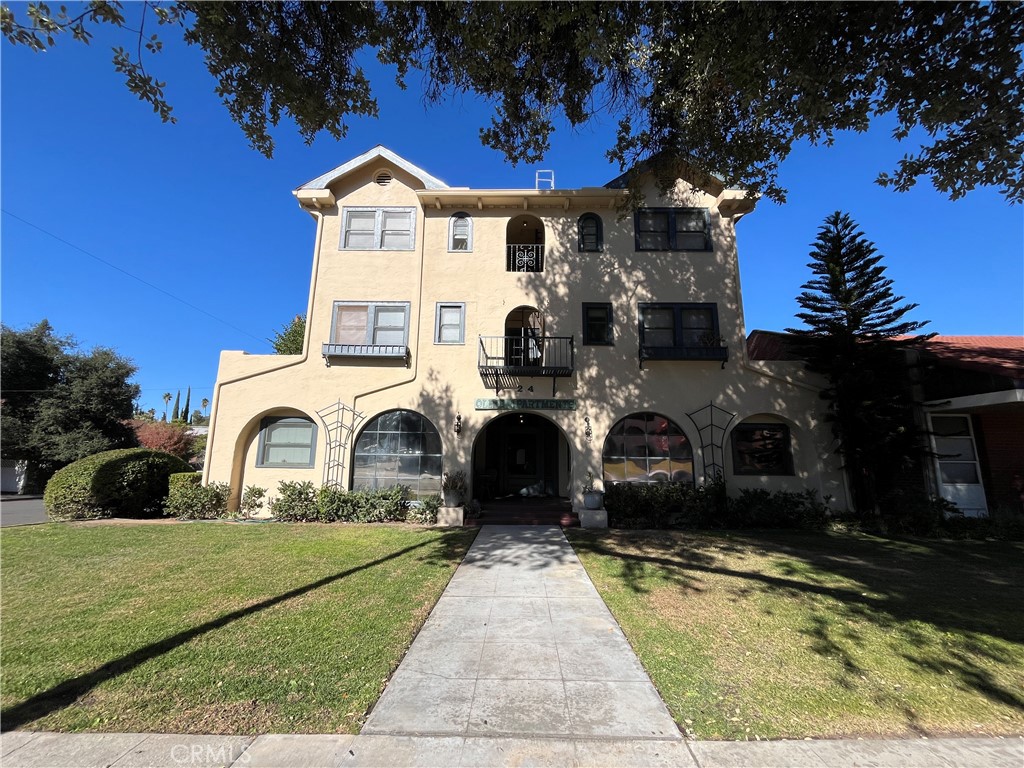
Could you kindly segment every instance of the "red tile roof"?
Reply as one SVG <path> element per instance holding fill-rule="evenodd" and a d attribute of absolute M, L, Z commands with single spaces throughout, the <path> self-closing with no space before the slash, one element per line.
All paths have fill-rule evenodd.
<path fill-rule="evenodd" d="M 934 337 L 923 344 L 921 349 L 942 363 L 961 368 L 976 370 L 995 375 L 1024 380 L 1024 336 L 953 336 L 942 335 Z M 751 332 L 747 340 L 748 355 L 751 360 L 799 360 L 798 356 L 791 351 L 788 334 L 777 332 L 756 330 Z"/>

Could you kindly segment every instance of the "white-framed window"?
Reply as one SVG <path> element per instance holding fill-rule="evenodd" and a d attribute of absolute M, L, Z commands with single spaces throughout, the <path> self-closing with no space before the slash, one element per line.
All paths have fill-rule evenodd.
<path fill-rule="evenodd" d="M 464 212 L 457 212 L 449 219 L 448 238 L 448 252 L 471 252 L 473 248 L 473 221 L 471 216 Z"/>
<path fill-rule="evenodd" d="M 345 302 L 339 301 L 334 303 L 334 314 L 332 324 L 331 343 L 341 345 L 407 346 L 410 310 L 410 302 Z"/>
<path fill-rule="evenodd" d="M 416 209 L 412 207 L 344 207 L 342 214 L 341 250 L 413 250 L 415 242 Z"/>
<path fill-rule="evenodd" d="M 310 419 L 303 417 L 267 417 L 262 420 L 260 428 L 257 467 L 306 468 L 314 466 L 317 431 L 315 423 Z"/>
<path fill-rule="evenodd" d="M 436 305 L 435 322 L 435 344 L 464 344 L 465 312 L 465 304 L 452 302 L 443 303 L 439 301 Z"/>

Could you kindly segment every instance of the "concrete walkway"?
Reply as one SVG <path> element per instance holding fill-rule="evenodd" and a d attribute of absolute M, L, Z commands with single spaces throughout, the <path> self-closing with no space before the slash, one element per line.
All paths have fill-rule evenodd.
<path fill-rule="evenodd" d="M 501 766 L 730 768 L 734 766 L 805 768 L 842 768 L 846 766 L 1024 768 L 1024 738 L 739 742 L 684 741 L 647 675 L 558 527 L 485 526 L 370 714 L 360 736 L 312 735 L 215 736 L 156 734 L 67 734 L 21 731 L 4 733 L 0 739 L 0 761 L 5 768 L 184 766 L 231 766 L 235 768 L 337 766 Z"/>

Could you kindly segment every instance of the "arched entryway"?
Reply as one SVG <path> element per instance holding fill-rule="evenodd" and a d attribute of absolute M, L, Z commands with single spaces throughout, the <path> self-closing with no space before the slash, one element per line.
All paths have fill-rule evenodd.
<path fill-rule="evenodd" d="M 568 502 L 571 488 L 571 451 L 567 440 L 559 427 L 542 415 L 526 412 L 516 412 L 496 417 L 483 428 L 476 439 L 473 451 L 473 496 L 485 506 L 496 501 L 519 501 L 525 504 Z"/>
<path fill-rule="evenodd" d="M 507 272 L 543 272 L 545 236 L 544 224 L 534 215 L 523 214 L 510 219 L 506 228 L 506 236 Z"/>

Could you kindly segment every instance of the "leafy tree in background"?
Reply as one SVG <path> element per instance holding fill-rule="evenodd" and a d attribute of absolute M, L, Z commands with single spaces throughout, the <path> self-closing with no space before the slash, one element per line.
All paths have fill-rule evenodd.
<path fill-rule="evenodd" d="M 124 28 L 128 45 L 114 49 L 114 68 L 125 76 L 127 87 L 169 122 L 174 120 L 161 83 L 144 68 L 141 52 L 158 53 L 161 43 L 142 23 L 147 19 L 184 28 L 184 40 L 201 48 L 227 109 L 255 148 L 269 157 L 275 148 L 269 130 L 288 116 L 308 143 L 321 131 L 343 139 L 350 116 L 379 116 L 379 108 L 357 56 L 370 47 L 381 63 L 396 67 L 396 82 L 423 81 L 425 101 L 438 104 L 454 93 L 473 93 L 495 106 L 490 125 L 481 129 L 481 140 L 514 163 L 542 160 L 558 118 L 577 128 L 602 115 L 619 120 L 618 139 L 607 155 L 626 169 L 648 160 L 664 186 L 688 166 L 781 202 L 785 195 L 776 174 L 796 141 L 829 144 L 838 130 L 864 131 L 881 114 L 896 117 L 895 139 L 919 141 L 891 172 L 880 172 L 877 182 L 904 191 L 925 177 L 954 200 L 977 186 L 997 186 L 1010 201 L 1024 202 L 1024 89 L 1020 75 L 1024 22 L 1024 3 L 889 3 L 581 2 L 410 3 L 146 2 L 134 5 L 143 21 L 127 21 L 116 3 L 94 0 L 79 15 L 31 2 L 20 17 L 4 5 L 0 25 L 7 41 L 46 51 L 62 33 L 87 43 L 92 22 Z"/>
<path fill-rule="evenodd" d="M 135 446 L 134 434 L 126 423 L 133 415 L 140 388 L 129 381 L 137 370 L 131 361 L 118 355 L 111 349 L 100 347 L 81 353 L 72 338 L 57 336 L 48 322 L 44 319 L 37 326 L 20 331 L 3 326 L 0 330 L 0 365 L 3 375 L 0 385 L 0 430 L 3 434 L 1 451 L 4 458 L 28 460 L 29 466 L 28 487 L 38 490 L 55 470 L 83 457 L 109 449 Z"/>
<path fill-rule="evenodd" d="M 303 350 L 303 344 L 305 332 L 305 315 L 296 315 L 291 321 L 276 332 L 274 338 L 269 340 L 277 354 L 286 355 L 301 354 Z"/>
<path fill-rule="evenodd" d="M 797 347 L 809 370 L 823 375 L 829 383 L 820 396 L 828 402 L 828 419 L 850 480 L 854 506 L 863 520 L 872 521 L 879 513 L 879 502 L 893 487 L 902 469 L 920 457 L 923 451 L 919 433 L 914 427 L 908 365 L 903 350 L 935 335 L 913 335 L 928 323 L 903 319 L 918 304 L 900 304 L 905 297 L 895 296 L 874 244 L 865 238 L 849 215 L 838 211 L 826 218 L 813 245 L 809 267 L 814 275 L 797 299 L 804 311 L 796 314 L 806 327 L 786 330 L 797 338 Z"/>
<path fill-rule="evenodd" d="M 139 419 L 133 419 L 130 424 L 139 445 L 143 447 L 170 453 L 187 461 L 195 456 L 195 436 L 191 434 L 186 425 L 179 423 L 170 423 Z"/>

